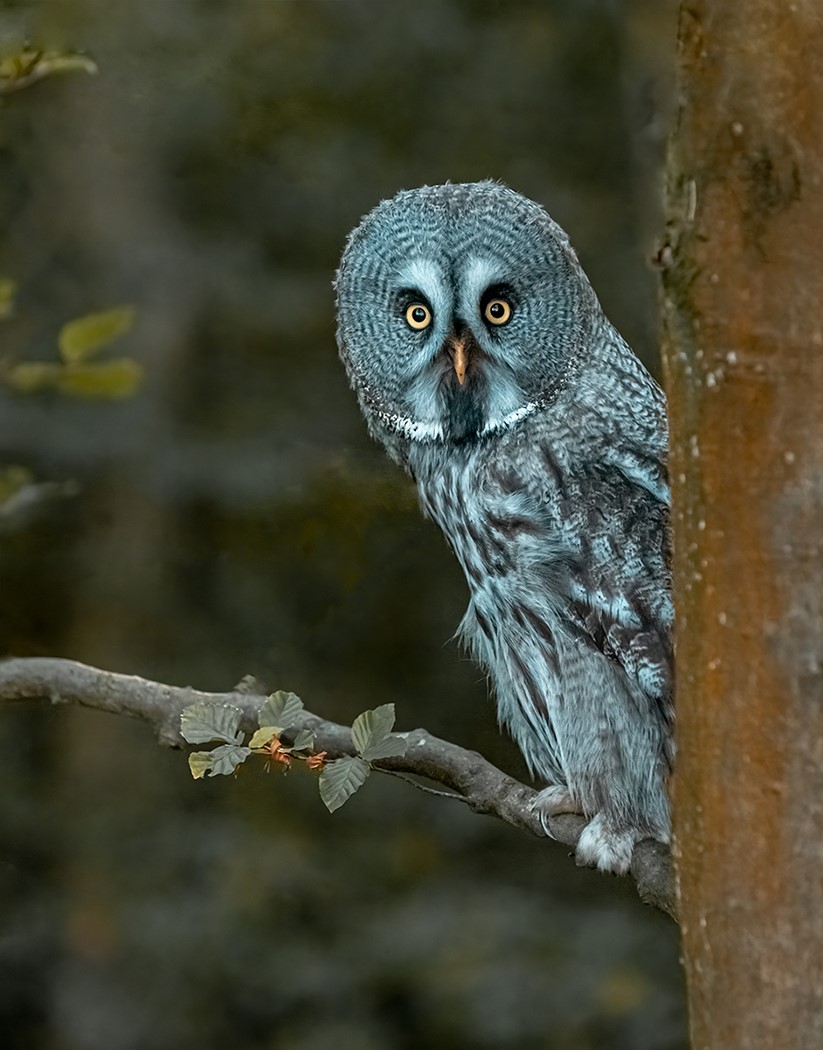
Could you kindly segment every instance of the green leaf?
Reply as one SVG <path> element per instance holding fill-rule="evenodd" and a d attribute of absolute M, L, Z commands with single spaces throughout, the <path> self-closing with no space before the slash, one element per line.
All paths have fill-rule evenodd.
<path fill-rule="evenodd" d="M 238 744 L 242 739 L 242 734 L 239 730 L 242 713 L 241 709 L 231 704 L 205 700 L 200 701 L 185 709 L 181 714 L 181 734 L 188 743 L 201 743 L 218 740 L 231 744 Z"/>
<path fill-rule="evenodd" d="M 284 727 L 289 727 L 303 710 L 303 702 L 293 692 L 278 691 L 270 695 L 263 704 L 259 713 L 259 726 L 278 725 Z"/>
<path fill-rule="evenodd" d="M 312 750 L 315 743 L 315 733 L 308 729 L 300 729 L 296 734 L 290 750 L 295 751 Z"/>
<path fill-rule="evenodd" d="M 369 711 L 364 712 L 355 719 L 352 728 L 352 736 L 355 747 L 361 757 L 368 761 L 374 761 L 385 758 L 400 756 L 406 754 L 406 741 L 402 738 L 390 735 L 395 721 L 395 708 L 393 702 Z"/>
<path fill-rule="evenodd" d="M 395 721 L 395 708 L 393 703 L 389 703 L 372 710 L 366 711 L 357 716 L 352 726 L 352 737 L 355 748 L 359 754 L 366 758 L 365 751 L 376 746 L 386 740 L 390 733 Z"/>
<path fill-rule="evenodd" d="M 370 773 L 370 767 L 366 761 L 356 756 L 347 756 L 327 763 L 319 777 L 319 788 L 321 797 L 330 812 L 337 810 L 362 786 Z"/>
<path fill-rule="evenodd" d="M 0 278 L 0 319 L 6 319 L 12 316 L 14 312 L 14 297 L 16 292 L 17 286 L 16 282 L 8 278 Z"/>
<path fill-rule="evenodd" d="M 397 736 L 390 736 L 364 749 L 361 754 L 364 759 L 370 762 L 391 757 L 398 757 L 406 754 L 407 743 L 404 738 Z"/>
<path fill-rule="evenodd" d="M 66 323 L 61 329 L 58 338 L 58 345 L 61 357 L 68 364 L 76 364 L 86 361 L 110 343 L 130 330 L 134 322 L 136 311 L 132 306 L 120 306 L 105 311 L 89 314 Z"/>
<path fill-rule="evenodd" d="M 192 777 L 195 779 L 201 779 L 212 767 L 213 760 L 211 751 L 199 751 L 190 753 L 188 758 L 188 762 Z"/>
<path fill-rule="evenodd" d="M 142 366 L 132 358 L 124 357 L 110 361 L 96 364 L 73 364 L 62 367 L 57 374 L 55 385 L 60 392 L 73 396 L 112 399 L 126 398 L 134 395 L 142 383 L 144 372 Z"/>
<path fill-rule="evenodd" d="M 223 744 L 211 751 L 212 767 L 208 776 L 225 775 L 231 775 L 239 765 L 247 759 L 252 752 L 249 747 L 232 744 Z"/>
<path fill-rule="evenodd" d="M 11 465 L 0 472 L 0 507 L 34 482 L 33 475 L 28 468 L 17 465 Z"/>
<path fill-rule="evenodd" d="M 4 57 L 0 60 L 0 94 L 10 93 L 51 75 L 69 72 L 83 72 L 93 75 L 98 72 L 98 68 L 92 59 L 85 55 L 75 53 L 52 51 L 40 51 L 29 48 L 25 48 Z"/>
<path fill-rule="evenodd" d="M 249 741 L 249 748 L 261 748 L 265 747 L 276 737 L 283 731 L 281 727 L 273 726 L 261 726 L 253 735 Z"/>
<path fill-rule="evenodd" d="M 62 369 L 58 364 L 42 362 L 22 362 L 12 367 L 7 374 L 7 382 L 12 388 L 21 393 L 30 393 L 40 390 L 54 387 Z"/>

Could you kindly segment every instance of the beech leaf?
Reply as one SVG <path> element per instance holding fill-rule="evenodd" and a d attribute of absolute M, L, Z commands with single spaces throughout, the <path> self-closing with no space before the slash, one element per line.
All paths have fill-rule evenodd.
<path fill-rule="evenodd" d="M 195 779 L 201 779 L 212 767 L 213 760 L 211 751 L 199 751 L 190 753 L 188 757 L 188 762 L 192 777 Z"/>
<path fill-rule="evenodd" d="M 181 714 L 181 734 L 188 743 L 201 743 L 218 740 L 230 744 L 239 744 L 242 739 L 239 727 L 242 716 L 241 709 L 231 704 L 202 700 L 183 710 Z"/>
<path fill-rule="evenodd" d="M 291 750 L 296 751 L 310 750 L 314 747 L 315 741 L 315 734 L 312 730 L 306 729 L 300 729 L 295 735 L 293 744 L 291 746 Z"/>
<path fill-rule="evenodd" d="M 251 748 L 264 748 L 276 737 L 283 731 L 281 727 L 273 726 L 261 726 L 253 735 L 247 744 Z"/>
<path fill-rule="evenodd" d="M 390 735 L 390 736 L 376 743 L 365 748 L 361 753 L 362 757 L 368 761 L 375 761 L 386 758 L 402 756 L 406 754 L 407 744 L 406 740 L 400 736 Z"/>
<path fill-rule="evenodd" d="M 136 311 L 132 306 L 120 306 L 105 311 L 89 314 L 68 322 L 61 328 L 58 338 L 58 345 L 61 357 L 68 364 L 77 364 L 87 360 L 110 343 L 130 330 L 134 322 Z"/>
<path fill-rule="evenodd" d="M 364 757 L 367 750 L 372 749 L 384 741 L 390 734 L 395 721 L 395 708 L 393 703 L 387 703 L 375 709 L 366 711 L 357 716 L 352 726 L 352 738 L 356 751 Z"/>
<path fill-rule="evenodd" d="M 278 725 L 284 727 L 289 727 L 303 710 L 303 701 L 292 692 L 278 691 L 270 695 L 264 702 L 259 712 L 259 726 L 265 726 Z"/>
<path fill-rule="evenodd" d="M 246 760 L 252 752 L 249 747 L 232 744 L 224 744 L 210 751 L 212 762 L 209 776 L 224 775 L 231 775 L 239 765 Z"/>
<path fill-rule="evenodd" d="M 119 399 L 132 396 L 140 387 L 144 375 L 142 366 L 132 358 L 124 357 L 102 363 L 67 365 L 60 369 L 55 379 L 55 385 L 60 392 L 73 396 L 112 399 Z"/>
<path fill-rule="evenodd" d="M 364 759 L 356 756 L 346 756 L 327 763 L 324 767 L 319 780 L 319 789 L 321 797 L 330 812 L 337 810 L 361 787 L 370 774 L 370 767 Z"/>
<path fill-rule="evenodd" d="M 7 382 L 15 390 L 21 393 L 32 393 L 37 391 L 54 387 L 62 370 L 59 364 L 44 362 L 22 362 L 10 368 L 7 374 Z"/>

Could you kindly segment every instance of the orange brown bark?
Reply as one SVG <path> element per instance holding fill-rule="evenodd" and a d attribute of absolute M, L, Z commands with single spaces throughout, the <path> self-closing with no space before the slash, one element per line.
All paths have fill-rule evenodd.
<path fill-rule="evenodd" d="M 823 5 L 815 0 L 700 0 L 682 5 L 679 32 L 680 113 L 669 156 L 667 241 L 663 251 L 663 351 L 671 421 L 678 728 L 678 760 L 674 781 L 675 851 L 694 1050 L 823 1048 Z"/>

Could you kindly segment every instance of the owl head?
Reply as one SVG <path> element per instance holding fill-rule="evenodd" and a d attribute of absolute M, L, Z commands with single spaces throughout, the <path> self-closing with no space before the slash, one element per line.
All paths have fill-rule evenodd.
<path fill-rule="evenodd" d="M 592 330 L 602 316 L 596 298 L 564 232 L 540 206 L 499 183 L 489 181 L 470 184 L 448 184 L 403 191 L 368 214 L 350 235 L 337 276 L 339 350 L 371 432 L 384 440 L 394 435 L 416 442 L 470 443 L 508 428 L 548 404 L 592 340 Z"/>

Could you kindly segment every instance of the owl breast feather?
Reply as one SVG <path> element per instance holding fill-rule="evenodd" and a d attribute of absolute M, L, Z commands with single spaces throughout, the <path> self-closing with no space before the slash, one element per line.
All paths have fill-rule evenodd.
<path fill-rule="evenodd" d="M 482 442 L 462 451 L 428 446 L 417 451 L 413 467 L 424 512 L 440 526 L 464 571 L 472 596 L 459 633 L 475 658 L 489 673 L 501 720 L 517 742 L 532 772 L 551 783 L 568 786 L 586 813 L 617 809 L 616 816 L 660 836 L 667 832 L 668 813 L 661 788 L 670 764 L 671 682 L 671 611 L 667 585 L 667 508 L 638 476 L 637 457 L 627 457 L 632 470 L 621 471 L 615 459 L 570 461 L 545 438 L 536 443 L 513 434 L 509 440 Z M 661 468 L 652 464 L 649 477 Z"/>

